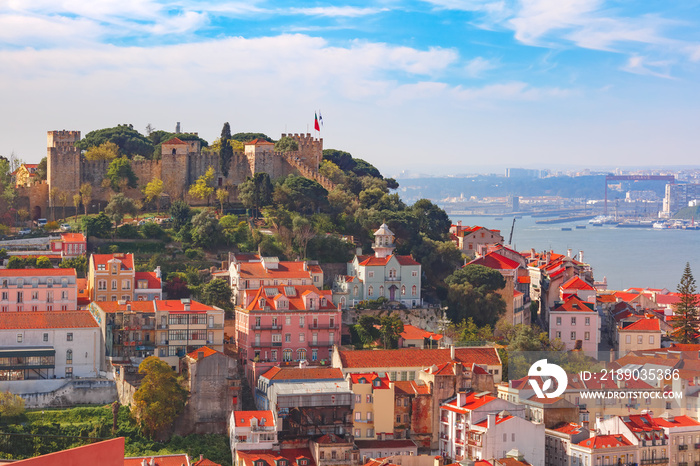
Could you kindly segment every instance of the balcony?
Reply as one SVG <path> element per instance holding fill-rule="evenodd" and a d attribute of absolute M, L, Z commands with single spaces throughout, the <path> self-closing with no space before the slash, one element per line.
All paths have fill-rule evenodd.
<path fill-rule="evenodd" d="M 261 348 L 272 347 L 273 345 L 273 343 L 269 342 L 253 342 L 252 344 L 251 342 L 251 347 L 256 348 Z M 281 343 L 277 343 L 280 345 L 281 345 Z"/>
<path fill-rule="evenodd" d="M 256 325 L 252 328 L 255 330 L 282 330 L 282 325 Z"/>
<path fill-rule="evenodd" d="M 208 324 L 208 326 L 207 327 L 211 329 L 221 329 L 223 328 L 223 324 L 219 323 L 214 323 L 212 324 Z"/>
<path fill-rule="evenodd" d="M 164 324 L 160 324 L 156 327 L 160 330 L 165 330 L 169 327 L 168 326 Z"/>
<path fill-rule="evenodd" d="M 640 461 L 640 465 L 645 465 L 664 464 L 668 464 L 669 462 L 669 458 L 665 457 L 656 457 L 658 458 L 653 458 L 641 459 Z"/>
<path fill-rule="evenodd" d="M 683 451 L 688 450 L 689 446 L 690 445 L 684 444 L 680 445 L 678 445 L 678 449 L 679 451 Z"/>
<path fill-rule="evenodd" d="M 388 282 L 399 282 L 401 281 L 401 277 L 385 277 L 385 281 Z"/>
<path fill-rule="evenodd" d="M 696 443 L 695 445 L 694 443 L 694 448 L 696 449 L 700 449 L 700 443 Z"/>
<path fill-rule="evenodd" d="M 323 330 L 338 329 L 338 324 L 336 323 L 332 323 L 334 324 L 310 324 L 308 325 L 308 329 L 313 330 Z"/>
<path fill-rule="evenodd" d="M 333 341 L 313 341 L 309 343 L 310 348 L 311 347 L 330 347 L 334 345 L 336 343 Z"/>

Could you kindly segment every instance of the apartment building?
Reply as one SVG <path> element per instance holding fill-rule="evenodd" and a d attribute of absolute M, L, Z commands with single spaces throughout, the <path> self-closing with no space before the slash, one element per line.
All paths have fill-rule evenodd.
<path fill-rule="evenodd" d="M 348 374 L 350 385 L 355 397 L 355 401 L 353 413 L 353 434 L 355 439 L 393 439 L 394 431 L 394 411 L 395 401 L 394 386 L 386 376 L 381 377 L 375 373 Z"/>
<path fill-rule="evenodd" d="M 134 285 L 135 271 L 133 254 L 121 253 L 113 254 L 91 254 L 88 266 L 88 293 L 92 301 L 134 301 Z"/>
<path fill-rule="evenodd" d="M 567 350 L 581 349 L 587 356 L 598 357 L 598 345 L 600 341 L 600 321 L 599 316 L 595 309 L 595 302 L 585 302 L 575 295 L 570 295 L 563 303 L 550 311 L 550 317 L 549 336 L 551 340 L 558 339 L 564 343 Z"/>
<path fill-rule="evenodd" d="M 77 310 L 77 279 L 75 269 L 49 268 L 51 269 L 0 269 L 0 312 L 33 312 L 67 310 Z"/>

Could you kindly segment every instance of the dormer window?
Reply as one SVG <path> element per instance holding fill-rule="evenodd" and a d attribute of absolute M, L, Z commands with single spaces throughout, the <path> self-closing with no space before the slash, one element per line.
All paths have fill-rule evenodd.
<path fill-rule="evenodd" d="M 111 273 L 113 274 L 117 274 L 118 268 L 117 264 L 112 264 L 111 267 Z"/>
<path fill-rule="evenodd" d="M 378 378 L 373 381 L 373 386 L 375 387 L 379 387 L 381 386 L 381 382 Z"/>
<path fill-rule="evenodd" d="M 260 308 L 264 308 L 265 306 L 265 300 L 263 299 L 259 299 L 259 303 L 258 303 Z"/>
<path fill-rule="evenodd" d="M 288 463 L 286 459 L 277 459 L 276 462 L 276 466 L 288 466 Z"/>
<path fill-rule="evenodd" d="M 298 465 L 301 466 L 307 466 L 308 464 L 308 460 L 305 458 L 301 458 L 297 460 Z"/>
<path fill-rule="evenodd" d="M 98 264 L 97 269 L 99 271 L 105 271 L 106 269 L 105 265 L 103 264 Z"/>
<path fill-rule="evenodd" d="M 264 460 L 260 459 L 256 460 L 253 462 L 254 466 L 267 466 L 267 464 Z"/>

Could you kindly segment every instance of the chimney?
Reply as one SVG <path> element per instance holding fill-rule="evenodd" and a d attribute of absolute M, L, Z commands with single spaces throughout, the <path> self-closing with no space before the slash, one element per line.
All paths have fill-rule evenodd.
<path fill-rule="evenodd" d="M 572 250 L 573 249 L 569 248 L 567 250 L 567 256 L 568 258 L 572 258 Z"/>
<path fill-rule="evenodd" d="M 175 130 L 176 134 L 180 134 L 180 122 L 177 122 L 176 124 L 176 128 Z"/>
<path fill-rule="evenodd" d="M 158 265 L 154 271 L 158 279 L 161 279 L 162 277 L 161 267 L 159 266 Z"/>
<path fill-rule="evenodd" d="M 204 457 L 203 459 L 203 454 L 200 454 L 200 461 L 203 461 Z"/>
<path fill-rule="evenodd" d="M 303 264 L 303 271 L 308 271 L 308 261 L 304 261 Z"/>
<path fill-rule="evenodd" d="M 132 308 L 131 310 L 131 304 L 127 303 L 126 306 L 126 310 L 127 312 L 131 312 Z"/>
<path fill-rule="evenodd" d="M 487 429 L 492 429 L 496 424 L 496 413 L 488 413 L 487 416 Z"/>
<path fill-rule="evenodd" d="M 579 257 L 578 261 L 583 263 L 584 261 L 584 253 L 581 249 L 579 252 Z"/>
<path fill-rule="evenodd" d="M 455 348 L 454 345 L 450 345 L 450 356 L 451 360 L 455 360 L 456 356 Z"/>
<path fill-rule="evenodd" d="M 457 223 L 457 224 L 460 228 L 462 226 L 462 222 L 460 219 Z"/>
<path fill-rule="evenodd" d="M 535 248 L 531 248 L 530 255 L 530 259 L 534 260 L 535 258 L 536 260 L 536 253 Z"/>

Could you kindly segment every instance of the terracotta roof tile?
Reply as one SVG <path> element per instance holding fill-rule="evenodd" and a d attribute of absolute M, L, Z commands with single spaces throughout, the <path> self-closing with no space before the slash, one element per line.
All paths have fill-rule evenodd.
<path fill-rule="evenodd" d="M 408 340 L 415 340 L 427 338 L 430 338 L 434 340 L 439 340 L 443 338 L 442 335 L 427 331 L 415 326 L 406 324 L 404 326 L 404 330 L 400 335 L 403 339 Z"/>
<path fill-rule="evenodd" d="M 127 312 L 127 305 L 133 312 L 150 313 L 155 312 L 154 301 L 131 301 L 127 303 L 121 303 L 118 301 L 94 301 L 93 304 L 101 309 L 104 313 Z"/>
<path fill-rule="evenodd" d="M 86 237 L 81 233 L 61 233 L 61 240 L 65 242 L 86 242 Z"/>
<path fill-rule="evenodd" d="M 290 449 L 284 448 L 278 451 L 266 450 L 246 450 L 248 451 L 237 450 L 235 454 L 237 455 L 239 460 L 237 463 L 240 466 L 254 466 L 254 460 L 262 460 L 269 466 L 276 466 L 276 460 L 282 458 L 288 459 L 289 466 L 299 466 L 298 460 L 306 457 L 308 466 L 315 466 L 315 462 L 308 448 L 300 449 Z"/>
<path fill-rule="evenodd" d="M 187 354 L 187 356 L 195 360 L 199 360 L 199 354 L 203 352 L 202 359 L 212 355 L 215 354 L 220 353 L 220 352 L 210 348 L 206 346 L 203 346 Z"/>
<path fill-rule="evenodd" d="M 129 253 L 116 253 L 114 254 L 94 254 L 91 256 L 93 263 L 96 265 L 94 266 L 103 265 L 107 266 L 108 262 L 114 259 L 118 259 L 121 263 L 121 270 L 134 270 L 134 265 L 133 254 Z"/>
<path fill-rule="evenodd" d="M 249 427 L 252 419 L 254 418 L 258 420 L 258 425 L 260 425 L 260 420 L 264 419 L 265 425 L 271 426 L 274 425 L 274 416 L 272 411 L 268 410 L 258 410 L 254 411 L 234 411 L 233 416 L 236 427 Z"/>
<path fill-rule="evenodd" d="M 175 454 L 173 455 L 168 455 L 148 456 L 124 458 L 124 466 L 142 466 L 144 460 L 148 461 L 148 465 L 161 466 L 180 466 L 189 464 L 187 454 Z"/>
<path fill-rule="evenodd" d="M 156 272 L 135 272 L 134 281 L 135 279 L 136 285 L 133 291 L 138 291 L 138 281 L 143 280 L 147 280 L 147 289 L 161 289 L 162 287 L 161 279 L 158 278 Z"/>
<path fill-rule="evenodd" d="M 568 423 L 562 423 L 555 426 L 552 430 L 569 435 L 574 435 L 583 432 L 583 426 L 575 423 L 570 422 Z"/>
<path fill-rule="evenodd" d="M 260 376 L 270 380 L 278 381 L 293 380 L 345 380 L 341 370 L 337 368 L 327 367 L 307 367 L 303 368 L 293 367 L 283 367 L 275 366 Z"/>
<path fill-rule="evenodd" d="M 208 459 L 204 458 L 203 459 L 192 462 L 192 466 L 222 466 L 218 463 L 216 463 Z"/>
<path fill-rule="evenodd" d="M 576 275 L 561 285 L 560 289 L 571 290 L 590 290 L 592 291 L 596 289 Z"/>
<path fill-rule="evenodd" d="M 162 143 L 162 145 L 172 145 L 176 144 L 180 145 L 184 144 L 186 145 L 187 143 L 176 137 L 173 137 L 167 141 Z"/>
<path fill-rule="evenodd" d="M 288 302 L 288 307 L 283 310 L 288 311 L 295 311 L 308 310 L 303 297 L 311 293 L 315 293 L 321 298 L 325 298 L 325 304 L 314 303 L 318 310 L 333 310 L 337 309 L 332 300 L 332 292 L 329 290 L 321 290 L 313 285 L 296 285 L 288 286 L 279 285 L 275 286 L 265 286 L 261 287 L 257 290 L 249 290 L 256 295 L 244 309 L 251 311 L 262 311 L 261 300 L 263 301 L 263 306 L 267 306 L 271 309 L 276 309 L 275 300 L 284 297 Z M 293 293 L 289 293 L 290 289 L 293 289 Z"/>
<path fill-rule="evenodd" d="M 376 373 L 355 373 L 349 375 L 353 384 L 359 384 L 364 383 L 372 385 L 374 389 L 390 389 L 390 381 L 387 376 L 381 377 Z M 374 380 L 379 380 L 379 384 L 377 386 Z"/>
<path fill-rule="evenodd" d="M 566 299 L 564 303 L 558 306 L 551 311 L 552 312 L 595 312 L 593 303 L 589 303 L 581 300 L 576 295 L 572 295 Z"/>
<path fill-rule="evenodd" d="M 98 328 L 99 326 L 89 311 L 70 310 L 70 311 L 19 312 L 11 312 L 3 313 L 0 323 L 0 329 L 42 329 L 59 328 L 63 329 L 92 328 Z"/>
<path fill-rule="evenodd" d="M 647 318 L 642 318 L 634 322 L 619 329 L 619 331 L 628 331 L 637 332 L 644 331 L 661 332 L 660 322 L 657 318 L 649 317 L 645 317 Z"/>
<path fill-rule="evenodd" d="M 185 312 L 185 304 L 180 300 L 156 300 L 152 302 L 154 302 L 156 309 L 160 311 L 179 312 Z M 192 300 L 189 304 L 190 308 L 190 312 L 202 312 L 216 310 L 214 307 L 206 305 L 202 303 Z"/>
<path fill-rule="evenodd" d="M 515 261 L 495 252 L 492 252 L 482 257 L 473 260 L 469 263 L 472 264 L 482 265 L 491 268 L 491 269 L 502 270 L 516 269 L 521 265 Z"/>
<path fill-rule="evenodd" d="M 44 269 L 0 269 L 0 277 L 32 277 L 61 276 L 76 276 L 76 270 L 73 268 L 65 269 L 67 268 L 48 268 Z"/>
<path fill-rule="evenodd" d="M 584 440 L 578 443 L 578 445 L 593 449 L 610 448 L 626 446 L 632 445 L 630 441 L 623 435 L 597 435 Z"/>

